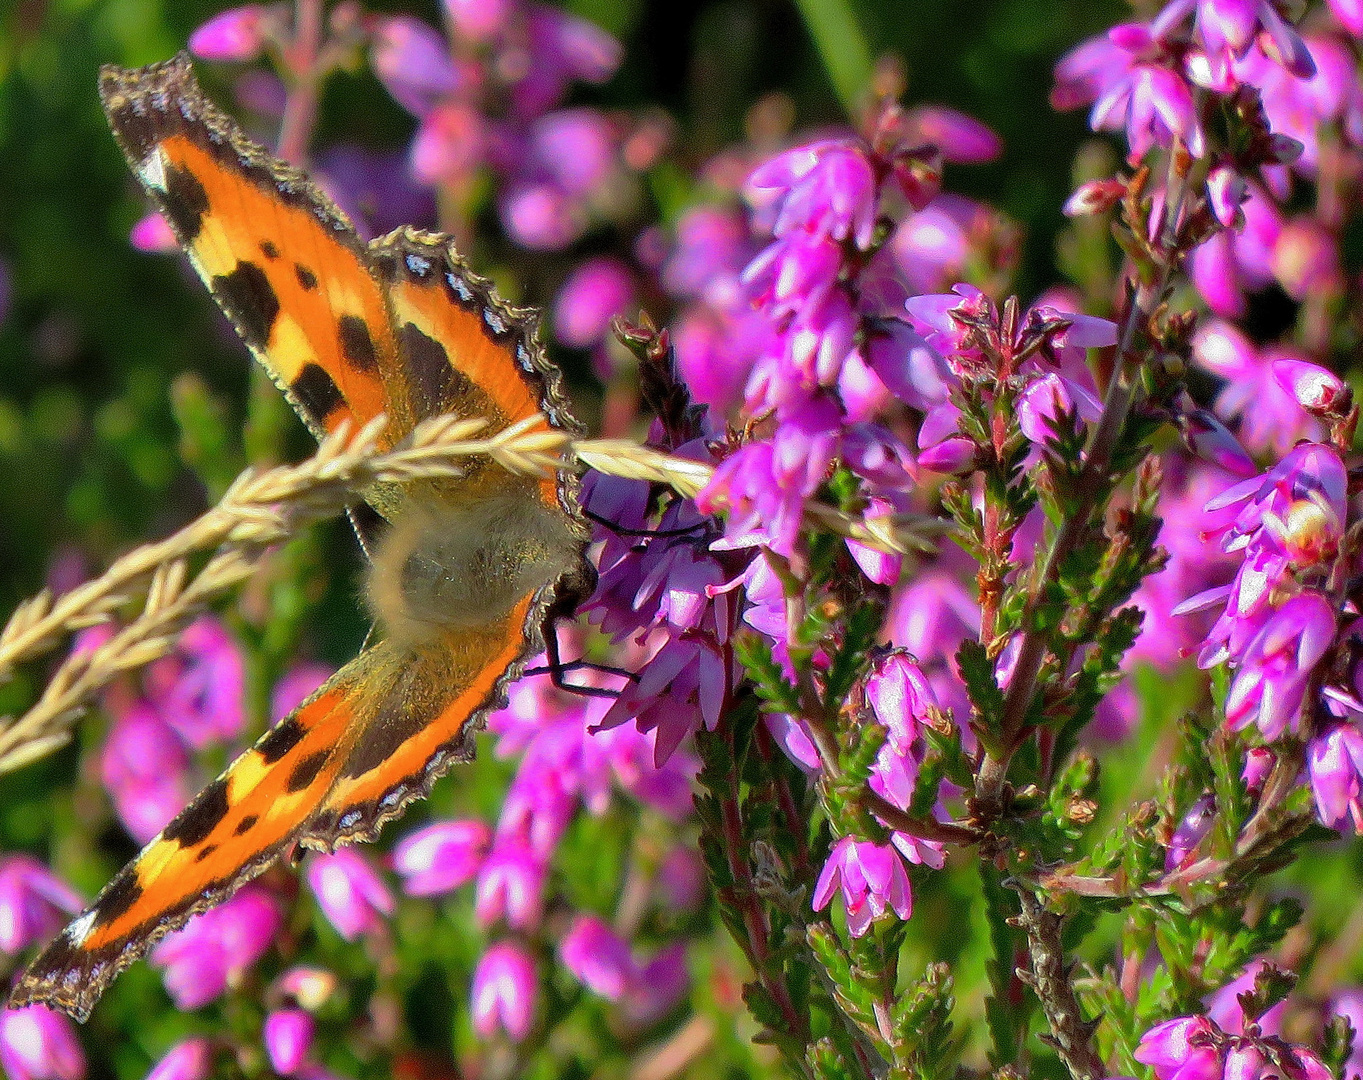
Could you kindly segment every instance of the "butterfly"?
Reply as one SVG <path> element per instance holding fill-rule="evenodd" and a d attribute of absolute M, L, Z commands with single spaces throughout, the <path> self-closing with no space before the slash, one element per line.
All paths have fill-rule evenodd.
<path fill-rule="evenodd" d="M 489 460 L 474 459 L 461 476 L 372 489 L 352 519 L 371 558 L 366 595 L 381 634 L 312 696 L 244 752 L 126 866 L 19 978 L 8 997 L 11 1006 L 41 1001 L 83 1021 L 111 980 L 162 937 L 226 897 L 281 856 L 371 839 L 454 763 L 472 757 L 472 736 L 532 655 L 552 639 L 552 620 L 590 592 L 595 577 L 585 554 L 588 533 L 577 503 L 577 479 L 566 470 L 544 479 L 516 476 Z M 184 55 L 146 68 L 103 68 L 99 91 L 117 142 L 206 285 L 252 351 L 319 439 L 347 421 L 356 427 L 385 412 L 384 446 L 397 445 L 422 419 L 442 413 L 487 420 L 486 436 L 520 422 L 577 432 L 557 372 L 536 340 L 536 315 L 507 305 L 464 263 L 446 236 L 405 228 L 366 244 L 334 203 L 305 175 L 252 142 L 200 90 Z"/>

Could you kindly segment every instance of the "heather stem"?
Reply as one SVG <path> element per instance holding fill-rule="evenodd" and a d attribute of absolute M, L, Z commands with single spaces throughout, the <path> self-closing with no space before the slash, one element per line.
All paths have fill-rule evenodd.
<path fill-rule="evenodd" d="M 285 51 L 285 58 L 291 79 L 280 130 L 278 150 L 280 157 L 291 164 L 301 167 L 307 163 L 307 150 L 316 118 L 318 103 L 318 59 L 322 36 L 322 0 L 297 0 L 294 37 Z"/>

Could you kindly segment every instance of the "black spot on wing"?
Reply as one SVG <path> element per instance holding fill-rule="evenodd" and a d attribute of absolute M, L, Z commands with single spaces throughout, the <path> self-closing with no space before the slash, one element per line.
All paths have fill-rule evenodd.
<path fill-rule="evenodd" d="M 314 272 L 300 263 L 295 263 L 294 266 L 295 275 L 301 287 L 306 291 L 311 291 L 317 288 L 318 284 L 318 279 Z"/>
<path fill-rule="evenodd" d="M 259 248 L 263 255 L 270 260 L 274 260 L 280 258 L 280 251 L 277 245 L 268 240 L 262 240 L 259 244 Z"/>
<path fill-rule="evenodd" d="M 190 170 L 173 164 L 168 164 L 164 171 L 165 189 L 160 198 L 162 208 L 183 241 L 187 243 L 193 242 L 201 230 L 203 217 L 210 207 L 206 190 Z"/>
<path fill-rule="evenodd" d="M 199 851 L 195 858 L 195 862 L 201 862 L 208 858 L 219 849 L 219 845 L 215 844 L 207 844 Z"/>
<path fill-rule="evenodd" d="M 304 729 L 297 719 L 291 716 L 278 724 L 259 740 L 255 748 L 266 764 L 272 764 L 286 755 L 303 737 Z"/>
<path fill-rule="evenodd" d="M 458 400 L 472 390 L 472 385 L 466 376 L 454 368 L 444 347 L 409 321 L 402 326 L 399 337 L 399 345 L 403 363 L 410 376 L 414 410 L 419 419 L 451 410 Z"/>
<path fill-rule="evenodd" d="M 296 792 L 309 786 L 322 770 L 331 754 L 330 749 L 324 749 L 316 752 L 300 761 L 294 768 L 288 779 L 286 786 L 289 793 Z"/>
<path fill-rule="evenodd" d="M 226 779 L 220 778 L 208 785 L 192 803 L 163 830 L 163 839 L 180 843 L 181 848 L 193 847 L 206 839 L 223 819 L 229 810 L 228 785 Z"/>
<path fill-rule="evenodd" d="M 344 357 L 357 369 L 366 372 L 373 372 L 377 370 L 377 360 L 375 348 L 366 323 L 361 317 L 347 314 L 340 317 L 338 321 L 338 335 Z"/>
<path fill-rule="evenodd" d="M 258 264 L 241 260 L 231 273 L 213 277 L 213 290 L 233 320 L 247 344 L 258 349 L 265 349 L 280 308 L 280 303 L 265 273 Z"/>
<path fill-rule="evenodd" d="M 96 925 L 106 925 L 115 921 L 132 907 L 142 895 L 144 891 L 135 872 L 129 867 L 120 872 L 101 893 L 93 908 Z"/>
<path fill-rule="evenodd" d="M 319 424 L 345 402 L 335 383 L 325 370 L 315 363 L 306 363 L 290 388 L 310 417 Z"/>
<path fill-rule="evenodd" d="M 240 820 L 234 830 L 234 835 L 239 836 L 244 834 L 254 827 L 259 820 L 259 815 L 247 815 Z"/>

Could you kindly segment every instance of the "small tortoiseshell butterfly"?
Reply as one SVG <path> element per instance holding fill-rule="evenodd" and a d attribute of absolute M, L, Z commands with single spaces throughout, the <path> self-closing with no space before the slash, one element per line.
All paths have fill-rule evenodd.
<path fill-rule="evenodd" d="M 566 472 L 542 481 L 513 475 L 489 460 L 474 460 L 462 476 L 371 490 L 356 527 L 373 560 L 366 595 L 382 635 L 204 789 L 31 965 L 9 994 L 11 1006 L 43 1001 L 83 1021 L 109 982 L 152 944 L 299 846 L 324 850 L 371 838 L 455 762 L 472 756 L 472 735 L 531 653 L 543 647 L 545 622 L 592 586 L 575 478 Z M 316 435 L 387 413 L 386 446 L 397 444 L 424 418 L 445 413 L 488 420 L 487 435 L 538 415 L 538 425 L 575 430 L 556 371 L 535 339 L 535 315 L 506 305 L 461 260 L 447 237 L 405 228 L 365 245 L 340 210 L 306 176 L 253 143 L 199 91 L 186 57 L 139 69 L 104 68 L 100 93 L 117 141 L 204 281 L 249 347 Z"/>

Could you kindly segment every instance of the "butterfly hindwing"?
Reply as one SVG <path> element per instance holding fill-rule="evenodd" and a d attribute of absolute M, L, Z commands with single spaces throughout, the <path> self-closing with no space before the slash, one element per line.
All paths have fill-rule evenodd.
<path fill-rule="evenodd" d="M 347 417 L 360 426 L 385 410 L 387 400 L 379 369 L 395 367 L 396 351 L 382 289 L 368 269 L 365 246 L 343 213 L 305 176 L 250 142 L 233 122 L 201 94 L 188 61 L 183 57 L 132 71 L 108 66 L 101 72 L 100 93 L 113 130 L 137 177 L 161 209 L 195 268 L 248 345 L 318 436 L 335 429 Z"/>

